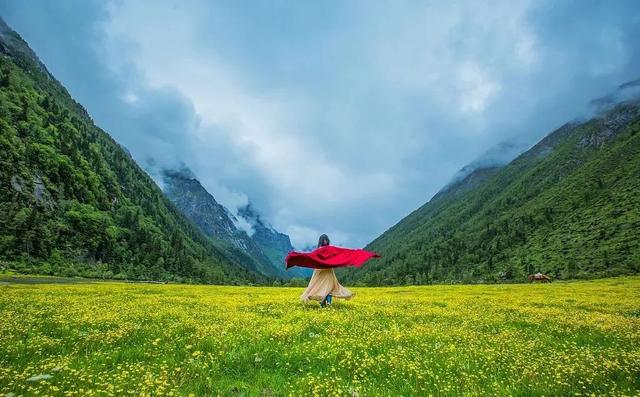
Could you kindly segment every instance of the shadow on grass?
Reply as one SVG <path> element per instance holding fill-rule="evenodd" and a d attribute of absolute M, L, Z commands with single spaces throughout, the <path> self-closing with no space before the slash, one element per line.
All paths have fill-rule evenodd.
<path fill-rule="evenodd" d="M 301 303 L 303 310 L 324 312 L 322 311 L 331 312 L 350 312 L 358 309 L 354 309 L 353 305 L 346 304 L 342 302 L 334 302 L 333 304 L 322 307 L 319 302 L 313 302 L 305 303 Z"/>
<path fill-rule="evenodd" d="M 48 276 L 10 276 L 0 275 L 0 282 L 6 285 L 7 284 L 75 284 L 79 283 L 100 282 L 101 280 L 86 279 L 80 278 L 46 277 Z"/>

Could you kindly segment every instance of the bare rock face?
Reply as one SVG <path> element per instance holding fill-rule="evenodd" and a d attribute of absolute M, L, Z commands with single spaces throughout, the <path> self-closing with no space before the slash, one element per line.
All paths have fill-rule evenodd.
<path fill-rule="evenodd" d="M 33 194 L 35 199 L 37 203 L 42 203 L 46 200 L 48 193 L 48 192 L 40 176 L 35 176 L 34 181 L 34 187 Z"/>
<path fill-rule="evenodd" d="M 280 261 L 273 261 L 269 251 L 265 251 L 258 241 L 248 235 L 245 231 L 238 227 L 239 221 L 228 209 L 216 201 L 214 197 L 203 187 L 190 170 L 185 168 L 180 170 L 167 170 L 163 172 L 164 191 L 168 198 L 195 224 L 208 236 L 213 237 L 230 245 L 250 256 L 256 263 L 256 267 L 261 273 L 272 276 L 287 277 L 293 275 L 285 271 L 284 258 Z M 285 235 L 287 242 L 289 237 Z"/>
<path fill-rule="evenodd" d="M 636 100 L 621 105 L 614 110 L 607 113 L 599 119 L 596 120 L 596 126 L 593 132 L 582 137 L 579 143 L 582 147 L 594 147 L 599 148 L 603 146 L 623 128 L 627 125 L 634 119 L 640 115 L 640 101 Z"/>
<path fill-rule="evenodd" d="M 230 242 L 239 247 L 243 247 L 246 245 L 238 235 L 238 231 L 229 215 L 228 210 L 216 201 L 206 190 L 193 175 L 183 170 L 179 171 L 165 170 L 163 175 L 164 187 L 164 192 L 185 215 L 190 219 L 208 236 L 214 236 L 222 240 Z"/>
<path fill-rule="evenodd" d="M 14 175 L 11 178 L 10 182 L 12 187 L 16 192 L 21 193 L 22 193 L 24 182 L 20 176 Z"/>
<path fill-rule="evenodd" d="M 33 188 L 29 190 L 29 183 L 24 180 L 20 175 L 13 175 L 10 180 L 10 184 L 16 193 L 29 196 L 30 193 L 35 203 L 48 209 L 52 209 L 55 204 L 50 193 L 47 189 L 43 180 L 40 175 L 35 175 L 33 178 Z"/>

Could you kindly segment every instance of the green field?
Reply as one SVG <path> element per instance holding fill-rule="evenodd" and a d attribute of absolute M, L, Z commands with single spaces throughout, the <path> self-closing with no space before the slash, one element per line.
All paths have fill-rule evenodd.
<path fill-rule="evenodd" d="M 448 395 L 640 395 L 640 277 L 541 285 L 430 286 L 382 288 L 354 288 L 355 298 L 322 310 L 317 304 L 304 305 L 297 300 L 302 288 L 127 284 L 110 282 L 49 284 L 0 283 L 0 395 L 80 396 L 163 395 L 347 396 Z"/>

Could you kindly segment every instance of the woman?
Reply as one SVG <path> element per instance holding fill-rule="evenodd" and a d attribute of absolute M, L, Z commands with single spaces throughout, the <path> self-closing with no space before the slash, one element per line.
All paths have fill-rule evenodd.
<path fill-rule="evenodd" d="M 323 269 L 314 269 L 313 273 L 308 286 L 301 296 L 301 300 L 306 303 L 310 300 L 316 300 L 320 301 L 320 305 L 324 307 L 328 304 L 332 304 L 332 297 L 346 299 L 350 299 L 353 295 L 353 293 L 341 285 L 338 281 L 333 268 L 327 268 Z M 330 245 L 330 241 L 327 235 L 324 234 L 320 236 L 317 248 Z"/>

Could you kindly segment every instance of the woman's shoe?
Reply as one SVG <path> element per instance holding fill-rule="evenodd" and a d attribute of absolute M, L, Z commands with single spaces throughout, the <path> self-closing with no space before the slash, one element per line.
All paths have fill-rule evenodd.
<path fill-rule="evenodd" d="M 332 296 L 333 295 L 329 294 L 328 295 L 324 297 L 324 299 L 320 302 L 321 307 L 326 307 L 328 303 L 330 305 L 332 302 Z"/>

